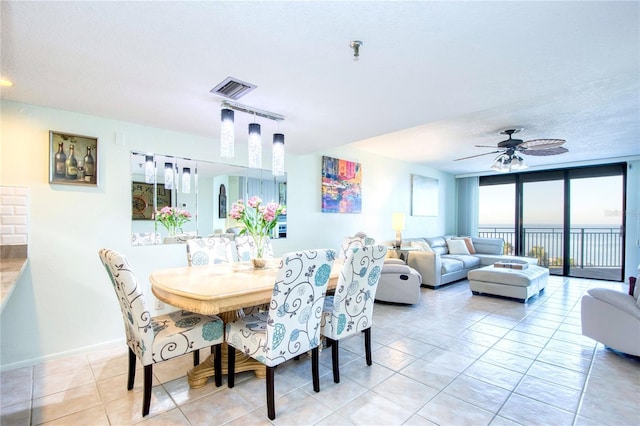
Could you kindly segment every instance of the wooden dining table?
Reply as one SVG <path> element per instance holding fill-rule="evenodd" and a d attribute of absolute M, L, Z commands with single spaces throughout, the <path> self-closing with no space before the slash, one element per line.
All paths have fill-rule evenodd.
<path fill-rule="evenodd" d="M 206 315 L 217 315 L 226 323 L 235 320 L 242 315 L 243 309 L 266 304 L 270 302 L 278 268 L 280 264 L 280 259 L 269 259 L 264 269 L 255 269 L 251 262 L 238 262 L 208 265 L 171 268 L 152 271 L 149 277 L 153 294 L 161 301 L 178 308 Z M 198 388 L 204 386 L 215 373 L 212 354 L 205 361 L 187 372 L 190 388 Z M 253 371 L 257 378 L 265 378 L 266 368 L 263 364 L 238 351 L 236 355 L 236 372 Z M 331 271 L 328 287 L 328 291 L 335 289 L 342 266 L 342 261 L 336 260 Z M 222 373 L 227 375 L 227 354 L 228 348 L 225 342 L 222 348 L 223 356 Z"/>

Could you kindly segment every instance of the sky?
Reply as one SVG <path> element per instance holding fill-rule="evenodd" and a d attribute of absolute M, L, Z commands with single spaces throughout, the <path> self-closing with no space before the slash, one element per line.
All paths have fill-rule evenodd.
<path fill-rule="evenodd" d="M 571 179 L 571 226 L 588 225 L 617 226 L 622 225 L 622 176 L 612 176 L 608 177 Z M 561 225 L 563 215 L 563 181 L 526 182 L 524 189 L 524 223 L 532 225 Z M 515 184 L 503 185 L 480 186 L 479 225 L 514 225 Z"/>

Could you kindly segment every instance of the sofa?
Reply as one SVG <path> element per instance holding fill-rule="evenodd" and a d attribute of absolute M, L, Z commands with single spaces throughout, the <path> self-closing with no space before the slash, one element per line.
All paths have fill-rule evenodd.
<path fill-rule="evenodd" d="M 637 278 L 629 277 L 629 293 L 606 288 L 590 288 L 581 300 L 581 318 L 582 334 L 595 340 L 615 350 L 632 355 L 640 356 L 640 284 L 638 280 L 640 276 L 640 266 Z"/>
<path fill-rule="evenodd" d="M 431 288 L 437 288 L 443 285 L 467 278 L 467 273 L 471 270 L 501 262 L 527 263 L 533 265 L 537 265 L 538 259 L 534 257 L 503 255 L 504 240 L 497 238 L 463 237 L 452 235 L 432 237 L 403 239 L 402 245 L 407 248 L 407 264 L 422 276 L 422 285 Z"/>

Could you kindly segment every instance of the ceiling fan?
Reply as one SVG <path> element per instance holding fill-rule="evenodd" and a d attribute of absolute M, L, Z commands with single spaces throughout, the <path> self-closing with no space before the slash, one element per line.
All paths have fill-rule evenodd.
<path fill-rule="evenodd" d="M 500 134 L 508 135 L 508 139 L 499 142 L 497 146 L 475 145 L 476 147 L 495 148 L 498 150 L 485 153 L 459 158 L 453 161 L 463 160 L 491 154 L 499 153 L 491 167 L 493 169 L 502 172 L 509 172 L 512 170 L 520 170 L 528 167 L 520 154 L 536 156 L 545 156 L 563 154 L 569 150 L 561 146 L 566 142 L 564 139 L 535 139 L 526 141 L 512 138 L 512 135 L 521 131 L 523 129 L 507 129 L 500 132 Z"/>

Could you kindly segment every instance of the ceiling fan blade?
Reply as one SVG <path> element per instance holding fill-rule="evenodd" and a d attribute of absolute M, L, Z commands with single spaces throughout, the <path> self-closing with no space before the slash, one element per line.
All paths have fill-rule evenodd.
<path fill-rule="evenodd" d="M 553 147 L 555 148 L 543 149 L 529 149 L 518 151 L 526 155 L 535 156 L 544 156 L 557 155 L 565 153 L 569 151 L 567 148 L 561 147 Z"/>
<path fill-rule="evenodd" d="M 519 147 L 528 149 L 529 150 L 544 150 L 559 147 L 565 143 L 566 141 L 562 139 L 536 139 L 530 140 L 524 142 L 519 145 Z"/>
<path fill-rule="evenodd" d="M 490 146 L 486 145 L 475 145 L 475 147 L 491 148 L 497 148 L 497 146 L 493 145 Z"/>
<path fill-rule="evenodd" d="M 498 151 L 488 152 L 486 153 L 469 156 L 455 159 L 454 161 L 469 159 L 486 155 L 504 152 L 503 150 L 496 150 Z"/>

